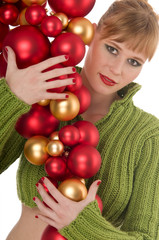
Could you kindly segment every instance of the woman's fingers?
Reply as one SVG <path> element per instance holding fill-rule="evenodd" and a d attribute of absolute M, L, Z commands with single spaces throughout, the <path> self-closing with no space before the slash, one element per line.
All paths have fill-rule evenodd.
<path fill-rule="evenodd" d="M 8 64 L 7 65 L 7 72 L 8 70 L 11 71 L 15 71 L 17 68 L 16 60 L 16 56 L 12 48 L 8 46 L 6 47 L 5 48 L 6 54 L 3 54 L 5 59 Z"/>
<path fill-rule="evenodd" d="M 56 80 L 50 81 L 45 83 L 45 87 L 48 89 L 57 88 L 69 85 L 75 84 L 74 79 L 72 78 L 68 78 L 66 79 Z"/>
<path fill-rule="evenodd" d="M 66 68 L 62 67 L 64 68 L 57 68 L 53 70 L 50 70 L 46 72 L 41 73 L 41 79 L 42 77 L 43 81 L 46 81 L 53 78 L 59 77 L 64 75 L 68 75 L 74 73 L 76 72 L 74 71 L 76 71 L 74 67 L 64 67 Z"/>

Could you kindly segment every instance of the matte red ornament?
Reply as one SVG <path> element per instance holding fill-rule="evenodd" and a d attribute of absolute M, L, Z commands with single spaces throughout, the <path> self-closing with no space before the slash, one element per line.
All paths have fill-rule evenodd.
<path fill-rule="evenodd" d="M 73 84 L 66 86 L 66 89 L 71 92 L 73 92 L 81 88 L 82 86 L 82 78 L 80 74 L 78 73 L 73 73 L 75 74 L 70 74 L 69 76 L 70 78 L 74 78 L 76 82 L 74 83 L 76 84 Z"/>
<path fill-rule="evenodd" d="M 29 138 L 36 135 L 39 135 L 47 137 L 54 131 L 56 130 L 59 124 L 59 120 L 58 120 L 51 114 L 48 106 L 44 107 L 39 105 L 40 104 L 34 104 L 28 113 L 24 114 L 20 117 L 16 123 L 15 128 L 19 134 L 23 136 L 25 138 Z"/>
<path fill-rule="evenodd" d="M 80 109 L 78 114 L 80 115 L 81 114 L 87 110 L 90 105 L 91 101 L 91 96 L 89 91 L 83 84 L 82 87 L 79 89 L 75 91 L 74 90 L 74 94 L 78 97 L 80 104 Z"/>
<path fill-rule="evenodd" d="M 75 146 L 70 152 L 67 163 L 68 168 L 69 168 L 73 175 L 82 178 L 89 178 L 95 175 L 98 171 L 100 167 L 101 163 L 101 158 L 100 154 L 97 150 L 97 149 L 90 145 L 78 144 L 80 145 Z"/>
<path fill-rule="evenodd" d="M 4 39 L 8 33 L 9 31 L 9 26 L 0 22 L 0 53 L 2 50 L 2 44 Z"/>
<path fill-rule="evenodd" d="M 17 8 L 14 4 L 6 4 L 0 7 L 0 21 L 5 24 L 11 25 L 12 24 L 16 21 L 19 14 L 19 12 Z"/>
<path fill-rule="evenodd" d="M 97 200 L 99 209 L 100 209 L 100 210 L 102 214 L 103 208 L 103 204 L 101 198 L 100 199 L 99 195 L 96 194 L 95 199 Z"/>
<path fill-rule="evenodd" d="M 0 78 L 5 77 L 6 74 L 7 64 L 4 58 L 2 52 L 0 55 Z"/>
<path fill-rule="evenodd" d="M 24 25 L 26 26 L 20 26 L 13 29 L 9 32 L 3 42 L 3 50 L 6 46 L 10 46 L 15 52 L 16 56 L 17 64 L 19 68 L 24 68 L 29 66 L 40 62 L 48 58 L 50 53 L 50 43 L 47 37 L 41 33 L 41 31 L 36 27 L 32 26 L 28 26 Z M 5 50 L 4 52 L 6 55 Z"/>
<path fill-rule="evenodd" d="M 45 228 L 45 229 L 42 235 L 41 240 L 68 240 L 60 234 L 57 230 L 57 229 L 49 225 Z"/>
<path fill-rule="evenodd" d="M 64 126 L 64 127 L 60 129 L 59 134 L 59 138 L 63 143 L 64 145 L 69 146 L 73 146 L 77 144 L 78 144 L 80 137 L 80 133 L 78 129 L 79 128 L 74 127 L 76 126 L 69 125 L 68 125 Z"/>
<path fill-rule="evenodd" d="M 42 21 L 43 19 L 46 15 L 46 11 L 43 6 L 39 5 L 32 5 L 27 8 L 25 13 L 25 17 L 28 23 L 32 25 L 39 25 Z"/>
<path fill-rule="evenodd" d="M 91 11 L 94 6 L 95 2 L 95 0 L 68 0 L 70 1 L 66 0 L 48 0 L 49 5 L 53 11 L 54 10 L 56 12 L 61 12 L 65 13 L 68 17 L 72 18 L 77 17 L 82 17 L 86 15 Z"/>
<path fill-rule="evenodd" d="M 54 16 L 47 16 L 42 20 L 41 25 L 41 30 L 43 33 L 44 34 L 49 37 L 55 37 L 61 33 L 62 31 L 63 26 L 61 21 L 58 17 Z"/>
<path fill-rule="evenodd" d="M 45 170 L 48 175 L 56 180 L 61 181 L 62 181 L 65 175 L 66 171 L 66 163 L 63 158 L 58 156 L 59 157 L 52 157 L 48 158 L 45 164 Z"/>
<path fill-rule="evenodd" d="M 51 92 L 61 93 L 65 90 L 66 86 L 63 86 L 61 87 L 49 89 L 46 91 Z M 62 64 L 58 64 L 54 65 L 50 67 L 43 71 L 41 72 L 45 72 L 59 68 L 62 68 L 63 67 Z M 62 80 L 68 78 L 68 76 L 66 75 L 61 75 L 61 76 L 47 80 L 48 82 L 56 80 Z"/>
<path fill-rule="evenodd" d="M 78 128 L 80 135 L 79 143 L 82 144 L 92 145 L 92 146 L 96 147 L 98 145 L 99 139 L 99 134 L 98 130 L 94 124 L 88 121 L 82 120 L 84 121 L 80 120 L 82 121 L 78 121 L 73 124 L 76 128 Z"/>
<path fill-rule="evenodd" d="M 69 56 L 69 59 L 65 62 L 61 63 L 65 66 L 74 66 L 78 64 L 83 58 L 85 54 L 85 45 L 83 41 L 82 41 L 80 37 L 73 33 L 63 33 L 61 34 L 55 38 L 51 45 L 51 54 L 52 56 L 67 55 Z"/>

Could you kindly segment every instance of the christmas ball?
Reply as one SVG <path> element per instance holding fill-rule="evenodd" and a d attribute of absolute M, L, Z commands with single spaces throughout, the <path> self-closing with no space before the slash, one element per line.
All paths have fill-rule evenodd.
<path fill-rule="evenodd" d="M 96 147 L 99 141 L 99 134 L 98 130 L 95 125 L 88 121 L 84 121 L 84 120 L 82 121 L 78 121 L 73 124 L 76 128 L 78 128 L 80 135 L 79 143 L 82 144 L 92 145 L 92 146 Z"/>
<path fill-rule="evenodd" d="M 8 33 L 3 42 L 3 50 L 6 46 L 10 46 L 15 52 L 16 56 L 17 64 L 19 68 L 24 68 L 29 66 L 40 62 L 48 58 L 49 57 L 50 43 L 47 37 L 42 34 L 40 30 L 36 27 L 32 26 L 20 26 L 13 29 Z M 6 55 L 5 50 L 4 52 Z"/>
<path fill-rule="evenodd" d="M 20 0 L 4 0 L 4 2 L 9 3 L 13 3 L 13 4 L 19 1 Z"/>
<path fill-rule="evenodd" d="M 47 16 L 45 17 L 44 17 L 41 23 L 41 30 L 43 33 L 44 34 L 49 37 L 55 37 L 61 33 L 62 32 L 62 28 L 63 28 L 61 20 L 58 17 L 54 16 Z"/>
<path fill-rule="evenodd" d="M 50 8 L 56 12 L 61 12 L 65 13 L 68 17 L 72 18 L 77 17 L 82 17 L 86 15 L 91 11 L 94 6 L 95 2 L 95 0 L 83 0 L 77 1 L 79 0 L 73 0 L 67 1 L 69 0 L 48 0 L 48 1 Z"/>
<path fill-rule="evenodd" d="M 87 19 L 82 17 L 77 17 L 79 18 L 75 18 L 71 19 L 71 20 L 68 25 L 67 30 L 69 32 L 71 32 L 79 36 L 83 41 L 86 45 L 90 45 L 91 42 L 93 38 L 94 34 L 94 28 L 92 23 Z"/>
<path fill-rule="evenodd" d="M 55 13 L 54 16 L 58 17 L 61 21 L 62 22 L 62 26 L 64 26 L 61 28 L 65 29 L 68 25 L 68 20 L 69 22 L 67 15 L 63 13 L 59 12 L 60 13 Z"/>
<path fill-rule="evenodd" d="M 87 195 L 87 189 L 85 185 L 79 180 L 75 178 L 70 178 L 72 179 L 67 179 L 65 180 L 59 185 L 58 190 L 66 197 L 72 200 L 77 202 L 85 199 Z"/>
<path fill-rule="evenodd" d="M 68 75 L 70 76 L 68 77 L 73 78 L 77 81 L 76 82 L 75 84 L 68 85 L 66 86 L 66 90 L 71 91 L 69 92 L 73 92 L 80 89 L 82 86 L 82 78 L 80 74 L 76 72 L 76 73 Z"/>
<path fill-rule="evenodd" d="M 22 0 L 24 1 L 22 2 L 28 6 L 30 6 L 34 4 L 42 5 L 47 1 L 45 0 Z"/>
<path fill-rule="evenodd" d="M 24 148 L 24 153 L 27 160 L 34 165 L 41 165 L 45 163 L 49 156 L 46 150 L 46 147 L 49 141 L 46 137 L 42 136 L 34 136 L 32 137 L 26 141 Z"/>
<path fill-rule="evenodd" d="M 15 128 L 19 134 L 23 136 L 25 138 L 29 138 L 36 135 L 42 135 L 47 137 L 55 130 L 56 130 L 59 124 L 59 120 L 54 117 L 50 112 L 49 107 L 43 107 L 37 104 L 34 104 L 28 113 L 24 114 L 18 119 L 16 123 Z"/>
<path fill-rule="evenodd" d="M 78 99 L 74 94 L 69 92 L 64 92 L 67 93 L 69 96 L 69 98 L 62 100 L 51 100 L 50 103 L 50 110 L 51 112 L 58 120 L 65 121 L 71 120 L 77 116 L 80 108 L 79 100 Z"/>
<path fill-rule="evenodd" d="M 24 25 L 31 25 L 27 22 L 25 14 L 27 9 L 28 8 L 24 8 L 24 10 L 23 8 L 19 14 L 19 18 L 18 19 L 19 23 L 21 26 Z"/>
<path fill-rule="evenodd" d="M 57 230 L 57 229 L 49 225 L 45 228 L 45 229 L 42 235 L 41 240 L 68 240 L 60 234 Z"/>
<path fill-rule="evenodd" d="M 46 106 L 49 105 L 50 101 L 50 99 L 44 99 L 38 102 L 38 104 L 42 106 Z"/>
<path fill-rule="evenodd" d="M 98 206 L 102 214 L 103 208 L 103 204 L 101 198 L 100 199 L 99 195 L 96 194 L 95 199 L 97 200 Z"/>
<path fill-rule="evenodd" d="M 4 39 L 9 32 L 9 26 L 5 24 L 4 25 L 1 21 L 0 23 L 0 53 L 2 50 L 2 44 Z"/>
<path fill-rule="evenodd" d="M 85 54 L 85 45 L 83 41 L 82 41 L 80 37 L 73 33 L 63 33 L 61 34 L 55 38 L 51 45 L 51 54 L 52 56 L 67 55 L 69 56 L 69 59 L 65 62 L 61 63 L 65 66 L 74 66 L 78 64 L 83 58 Z"/>
<path fill-rule="evenodd" d="M 62 157 L 56 156 L 58 157 L 52 157 L 48 158 L 45 164 L 45 170 L 48 175 L 56 180 L 60 181 L 64 178 L 66 171 L 66 163 Z"/>
<path fill-rule="evenodd" d="M 97 149 L 90 145 L 78 144 L 80 145 L 75 146 L 70 152 L 67 162 L 67 165 L 70 170 L 72 173 L 74 175 L 81 178 L 89 178 L 95 175 L 98 171 L 100 167 L 101 163 L 101 158 L 100 154 L 97 150 Z"/>
<path fill-rule="evenodd" d="M 64 146 L 62 142 L 58 140 L 51 140 L 48 144 L 46 148 L 46 149 L 49 154 L 49 155 L 54 156 L 59 156 L 63 153 L 64 149 Z"/>
<path fill-rule="evenodd" d="M 80 133 L 78 129 L 78 128 L 75 127 L 71 125 L 68 125 L 64 126 L 64 127 L 60 129 L 59 134 L 59 138 L 63 143 L 64 145 L 68 146 L 72 146 L 76 145 L 79 141 L 80 137 Z"/>
<path fill-rule="evenodd" d="M 0 7 L 0 21 L 5 24 L 9 25 L 10 23 L 10 25 L 16 21 L 18 17 L 19 12 L 17 8 L 14 4 L 6 4 Z"/>
<path fill-rule="evenodd" d="M 73 92 L 78 98 L 80 103 L 80 107 L 79 114 L 81 114 L 87 110 L 90 105 L 91 101 L 91 96 L 89 90 L 83 85 L 81 88 Z"/>
<path fill-rule="evenodd" d="M 59 131 L 55 131 L 51 133 L 49 137 L 50 140 L 59 140 Z"/>
<path fill-rule="evenodd" d="M 31 5 L 31 6 L 27 8 L 25 13 L 25 17 L 28 23 L 32 25 L 39 25 L 42 21 L 43 19 L 46 15 L 46 11 L 43 6 L 37 5 Z"/>

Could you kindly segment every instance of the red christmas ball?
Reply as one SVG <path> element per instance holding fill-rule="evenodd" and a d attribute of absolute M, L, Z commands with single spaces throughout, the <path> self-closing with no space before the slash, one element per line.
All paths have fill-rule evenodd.
<path fill-rule="evenodd" d="M 95 2 L 95 0 L 68 0 L 70 1 L 66 0 L 48 0 L 49 5 L 53 11 L 54 10 L 56 12 L 61 12 L 65 13 L 68 17 L 72 18 L 77 17 L 82 17 L 86 15 L 91 11 L 94 6 Z"/>
<path fill-rule="evenodd" d="M 35 4 L 30 6 L 26 9 L 25 16 L 25 17 L 28 23 L 32 25 L 39 25 L 42 21 L 43 19 L 46 15 L 46 11 L 43 6 L 39 5 L 35 5 Z"/>
<path fill-rule="evenodd" d="M 2 46 L 4 38 L 5 38 L 9 31 L 9 26 L 0 22 L 0 53 L 2 50 Z"/>
<path fill-rule="evenodd" d="M 5 24 L 12 24 L 16 21 L 19 14 L 19 12 L 17 8 L 14 4 L 6 4 L 0 7 L 0 21 Z"/>
<path fill-rule="evenodd" d="M 102 214 L 103 208 L 103 204 L 101 198 L 100 199 L 99 195 L 96 194 L 95 199 L 97 200 L 99 209 L 100 209 L 100 210 Z"/>
<path fill-rule="evenodd" d="M 16 128 L 17 132 L 25 138 L 29 138 L 36 135 L 39 135 L 47 137 L 54 131 L 56 130 L 59 124 L 59 120 L 56 119 L 50 112 L 49 107 L 44 107 L 37 104 L 34 104 L 28 113 L 24 114 L 20 117 L 16 123 L 15 130 Z"/>
<path fill-rule="evenodd" d="M 61 157 L 57 156 L 59 157 L 52 157 L 48 158 L 45 164 L 45 170 L 48 175 L 58 181 L 62 181 L 65 175 L 66 171 L 66 164 L 65 160 Z"/>
<path fill-rule="evenodd" d="M 81 114 L 87 110 L 90 105 L 91 101 L 91 97 L 90 93 L 87 88 L 83 85 L 81 88 L 75 91 L 74 90 L 74 94 L 78 97 L 80 104 L 80 109 L 78 114 Z"/>
<path fill-rule="evenodd" d="M 45 228 L 45 229 L 42 235 L 41 240 L 68 240 L 60 234 L 57 230 L 57 229 L 49 225 Z"/>
<path fill-rule="evenodd" d="M 49 37 L 55 37 L 61 33 L 62 31 L 63 26 L 61 21 L 58 17 L 54 16 L 47 16 L 42 20 L 41 25 L 41 30 L 43 33 L 44 34 Z"/>
<path fill-rule="evenodd" d="M 48 58 L 50 53 L 50 43 L 47 37 L 42 34 L 40 30 L 37 27 L 24 25 L 15 28 L 10 31 L 5 38 L 3 44 L 3 50 L 6 46 L 10 46 L 15 51 L 17 62 L 18 67 L 20 68 L 24 68 L 29 66 L 40 62 Z M 5 50 L 4 52 L 6 55 Z"/>
<path fill-rule="evenodd" d="M 88 145 L 80 144 L 76 146 L 70 151 L 70 152 L 67 163 L 68 168 L 69 168 L 73 175 L 82 178 L 89 178 L 95 175 L 98 171 L 100 167 L 101 163 L 101 157 L 97 149 L 92 146 Z"/>
<path fill-rule="evenodd" d="M 77 81 L 76 82 L 75 84 L 68 85 L 66 88 L 68 91 L 73 92 L 81 88 L 82 86 L 82 78 L 80 74 L 76 72 L 76 73 L 68 75 L 70 76 L 68 77 L 73 78 Z"/>
<path fill-rule="evenodd" d="M 75 127 L 71 125 L 68 125 L 64 126 L 64 127 L 60 129 L 59 134 L 59 138 L 63 143 L 64 145 L 69 146 L 73 146 L 77 144 L 78 144 L 80 137 L 80 133 L 78 129 L 78 128 Z"/>
<path fill-rule="evenodd" d="M 7 64 L 4 58 L 2 52 L 0 55 L 0 78 L 5 77 L 6 74 Z"/>
<path fill-rule="evenodd" d="M 80 37 L 73 33 L 62 33 L 53 40 L 51 47 L 51 54 L 52 56 L 67 55 L 69 56 L 69 60 L 63 63 L 61 63 L 65 66 L 74 66 L 78 64 L 83 58 L 85 54 L 85 45 L 83 41 L 82 41 Z"/>
<path fill-rule="evenodd" d="M 49 89 L 46 91 L 50 92 L 53 92 L 60 93 L 64 91 L 66 87 L 64 86 L 61 87 Z M 59 68 L 62 68 L 63 67 L 62 64 L 58 64 L 54 65 L 50 67 L 43 71 L 41 72 L 45 72 Z M 61 76 L 47 80 L 48 82 L 56 80 L 62 80 L 67 78 L 69 76 L 65 75 L 63 75 Z"/>
<path fill-rule="evenodd" d="M 98 130 L 95 125 L 88 121 L 84 121 L 84 120 L 82 121 L 78 121 L 73 124 L 76 128 L 78 128 L 80 135 L 79 143 L 82 144 L 92 145 L 92 146 L 96 147 L 99 141 L 99 134 Z"/>

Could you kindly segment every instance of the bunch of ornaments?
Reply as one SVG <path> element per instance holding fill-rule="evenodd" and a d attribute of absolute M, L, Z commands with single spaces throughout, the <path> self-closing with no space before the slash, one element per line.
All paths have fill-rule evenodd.
<path fill-rule="evenodd" d="M 84 180 L 93 176 L 98 172 L 101 164 L 101 158 L 99 153 L 96 148 L 99 140 L 99 134 L 97 128 L 90 122 L 81 120 L 65 126 L 58 130 L 60 121 L 70 121 L 87 110 L 91 100 L 89 91 L 82 83 L 81 75 L 77 72 L 68 76 L 76 79 L 76 83 L 72 85 L 46 90 L 59 93 L 64 92 L 68 94 L 70 98 L 63 100 L 55 100 L 45 99 L 33 105 L 28 113 L 22 115 L 18 120 L 15 127 L 18 133 L 27 139 L 24 148 L 24 153 L 28 161 L 35 165 L 44 165 L 45 171 L 52 182 L 65 196 L 75 201 L 80 201 L 87 197 L 87 191 Z M 5 46 L 10 46 L 14 51 L 16 55 L 17 66 L 21 69 L 40 62 L 53 56 L 66 55 L 70 57 L 63 64 L 57 64 L 44 70 L 43 72 L 66 66 L 76 66 L 83 58 L 85 54 L 85 46 L 90 44 L 94 34 L 93 26 L 89 20 L 83 17 L 91 11 L 95 3 L 95 0 L 48 0 L 48 4 L 45 0 L 6 0 L 0 2 L 0 51 L 2 52 L 0 56 L 0 77 L 5 76 L 7 64 L 5 60 L 7 57 L 5 50 Z M 55 228 L 48 226 L 44 232 L 41 240 L 59 240 L 66 239 L 58 233 Z M 102 202 L 98 195 L 96 196 L 101 212 L 102 210 Z M 47 3 L 52 10 L 50 15 L 46 9 Z M 62 80 L 67 78 L 67 75 L 57 77 Z M 56 77 L 47 81 L 53 81 L 57 79 Z M 58 187 L 58 180 L 60 183 Z"/>

